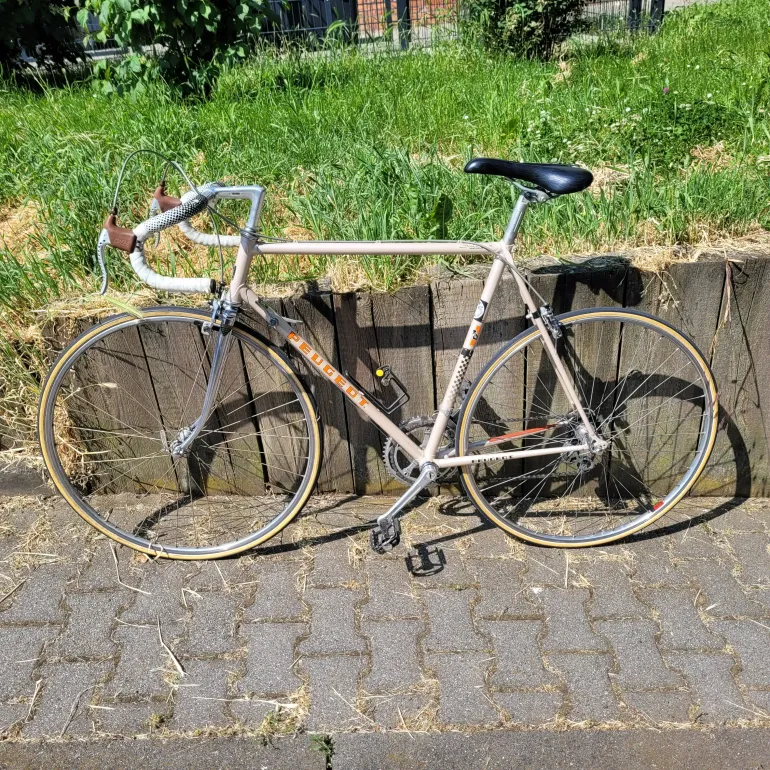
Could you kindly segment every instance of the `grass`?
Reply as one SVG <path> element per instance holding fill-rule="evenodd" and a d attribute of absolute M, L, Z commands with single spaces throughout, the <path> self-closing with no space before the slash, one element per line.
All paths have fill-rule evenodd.
<path fill-rule="evenodd" d="M 67 298 L 92 294 L 97 288 L 95 244 L 123 156 L 137 147 L 154 148 L 182 161 L 194 179 L 264 184 L 269 189 L 263 229 L 275 236 L 354 239 L 439 238 L 489 239 L 501 235 L 513 202 L 505 182 L 461 174 L 462 165 L 469 157 L 482 154 L 534 161 L 578 162 L 596 171 L 595 191 L 566 197 L 532 212 L 526 221 L 519 253 L 564 255 L 632 247 L 698 243 L 760 230 L 770 223 L 768 204 L 770 157 L 770 50 L 767 43 L 770 5 L 763 0 L 726 0 L 669 14 L 659 35 L 572 44 L 560 62 L 541 63 L 491 57 L 453 43 L 398 56 L 365 55 L 352 51 L 321 55 L 264 56 L 223 75 L 208 100 L 182 101 L 163 86 L 134 99 L 98 96 L 86 82 L 31 92 L 6 82 L 0 89 L 0 379 L 7 422 L 21 420 L 28 434 L 36 386 L 47 363 L 33 311 Z M 303 280 L 331 274 L 333 281 L 390 289 L 414 279 L 430 262 L 413 258 L 348 258 L 297 257 L 258 263 L 253 270 L 255 281 Z M 120 222 L 130 226 L 146 216 L 148 199 L 161 175 L 161 163 L 144 159 L 130 169 L 122 191 Z M 161 270 L 186 274 L 214 271 L 216 254 L 166 237 L 156 255 Z M 112 282 L 120 293 L 137 287 L 126 261 L 114 251 L 109 256 Z"/>

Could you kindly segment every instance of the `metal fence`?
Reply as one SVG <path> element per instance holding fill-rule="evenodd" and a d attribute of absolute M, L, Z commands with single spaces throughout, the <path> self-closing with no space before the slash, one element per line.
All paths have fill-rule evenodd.
<path fill-rule="evenodd" d="M 269 0 L 271 14 L 265 30 L 261 36 L 262 41 L 277 45 L 296 43 L 312 45 L 333 38 L 366 46 L 406 49 L 412 46 L 427 46 L 438 40 L 454 39 L 458 36 L 463 12 L 461 0 Z M 584 12 L 589 32 L 596 34 L 620 32 L 655 31 L 662 21 L 665 3 L 676 5 L 688 4 L 693 0 L 589 0 Z M 85 48 L 91 57 L 119 56 L 124 52 L 112 41 L 98 43 L 90 39 Z M 98 21 L 89 18 L 88 32 L 98 30 Z"/>
<path fill-rule="evenodd" d="M 270 0 L 273 19 L 263 37 L 274 42 L 322 40 L 330 36 L 363 44 L 381 43 L 404 49 L 414 44 L 426 45 L 438 37 L 452 38 L 457 36 L 460 7 L 457 0 Z"/>
<path fill-rule="evenodd" d="M 621 32 L 654 31 L 659 27 L 663 17 L 665 0 L 591 0 L 586 5 L 584 15 L 591 31 L 603 33 Z"/>

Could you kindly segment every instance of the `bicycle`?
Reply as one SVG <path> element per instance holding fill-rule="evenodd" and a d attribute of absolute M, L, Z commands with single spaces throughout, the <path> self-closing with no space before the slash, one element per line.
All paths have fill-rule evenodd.
<path fill-rule="evenodd" d="M 371 529 L 370 544 L 380 554 L 400 543 L 400 518 L 417 495 L 429 485 L 458 472 L 466 494 L 482 514 L 505 531 L 535 544 L 570 547 L 605 544 L 641 530 L 669 512 L 690 490 L 709 459 L 717 428 L 717 391 L 706 360 L 689 338 L 662 319 L 627 308 L 598 308 L 555 315 L 547 303 L 538 304 L 510 254 L 527 207 L 588 188 L 592 173 L 579 167 L 477 158 L 466 164 L 465 172 L 503 176 L 520 192 L 500 242 L 428 241 L 350 242 L 316 241 L 271 242 L 257 232 L 265 191 L 261 186 L 194 185 L 180 200 L 167 195 L 164 181 L 154 194 L 155 214 L 132 230 L 117 226 L 114 207 L 101 232 L 99 257 L 105 280 L 103 249 L 108 245 L 129 254 L 133 269 L 144 283 L 158 290 L 214 295 L 210 310 L 165 306 L 112 316 L 80 335 L 59 355 L 42 388 L 38 421 L 42 454 L 54 484 L 75 511 L 109 538 L 149 555 L 185 559 L 224 557 L 253 548 L 277 534 L 300 512 L 314 488 L 321 462 L 321 435 L 314 400 L 285 352 L 238 319 L 244 305 L 253 309 L 316 374 L 329 380 L 387 436 L 395 473 L 409 487 Z M 330 363 L 303 338 L 292 321 L 265 305 L 246 282 L 255 255 L 328 255 L 490 255 L 492 264 L 446 391 L 436 413 L 395 425 L 388 416 L 394 410 Z M 160 275 L 149 266 L 143 250 L 149 238 L 176 224 L 193 243 L 238 247 L 231 283 Z M 511 272 L 532 325 L 499 349 L 470 385 L 463 379 L 503 271 Z M 195 229 L 189 219 L 227 198 L 250 201 L 249 216 L 239 235 L 220 236 Z M 377 373 L 392 384 L 399 406 L 408 393 L 395 374 L 382 368 Z"/>

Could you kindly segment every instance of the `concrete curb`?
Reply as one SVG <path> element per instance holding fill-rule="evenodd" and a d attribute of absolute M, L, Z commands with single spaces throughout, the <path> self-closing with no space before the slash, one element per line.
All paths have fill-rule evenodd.
<path fill-rule="evenodd" d="M 279 738 L 264 746 L 254 739 L 217 737 L 79 742 L 47 742 L 7 743 L 0 746 L 0 768 L 94 769 L 133 770 L 140 763 L 145 770 L 183 766 L 188 770 L 208 770 L 244 768 L 314 770 L 418 770 L 451 769 L 518 770 L 541 768 L 552 770 L 608 769 L 645 770 L 748 770 L 767 766 L 770 755 L 770 734 L 762 729 L 721 728 L 712 730 L 670 731 L 639 730 L 631 731 L 508 732 L 498 731 L 468 734 L 344 733 L 333 736 L 334 751 L 330 759 L 315 748 L 311 737 Z"/>

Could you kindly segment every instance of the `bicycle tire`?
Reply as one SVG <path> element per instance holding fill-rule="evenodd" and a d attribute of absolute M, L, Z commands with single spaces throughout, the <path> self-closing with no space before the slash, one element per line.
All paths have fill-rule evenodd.
<path fill-rule="evenodd" d="M 572 502 L 582 487 L 573 482 L 574 486 L 566 489 L 566 480 L 561 484 L 566 491 L 557 505 L 556 498 L 543 493 L 544 489 L 554 490 L 554 480 L 544 479 L 543 468 L 554 467 L 554 478 L 558 469 L 562 469 L 558 478 L 567 475 L 565 469 L 572 460 L 571 455 L 559 455 L 558 459 L 544 458 L 515 460 L 521 471 L 518 476 L 505 477 L 501 483 L 489 476 L 499 487 L 507 484 L 518 491 L 496 505 L 490 500 L 492 484 L 488 484 L 486 496 L 479 480 L 481 474 L 478 469 L 490 463 L 478 462 L 461 468 L 461 478 L 466 494 L 485 517 L 510 534 L 539 545 L 565 547 L 579 547 L 609 543 L 637 532 L 655 522 L 671 510 L 688 492 L 701 474 L 709 458 L 716 437 L 718 402 L 715 382 L 705 359 L 691 339 L 666 322 L 643 312 L 629 309 L 597 308 L 566 313 L 556 317 L 563 331 L 565 340 L 572 336 L 572 343 L 557 341 L 560 350 L 577 344 L 577 329 L 586 324 L 600 322 L 609 322 L 618 325 L 618 351 L 614 384 L 613 409 L 623 410 L 621 395 L 628 384 L 621 385 L 622 367 L 626 366 L 625 383 L 633 375 L 637 390 L 629 392 L 627 403 L 631 403 L 631 397 L 640 398 L 646 393 L 637 395 L 646 382 L 653 382 L 647 387 L 657 400 L 666 397 L 670 404 L 666 412 L 672 412 L 678 407 L 691 428 L 697 420 L 700 427 L 696 439 L 682 439 L 681 445 L 693 444 L 692 458 L 679 481 L 664 495 L 652 490 L 653 484 L 663 485 L 658 479 L 644 481 L 642 471 L 651 477 L 652 473 L 645 465 L 640 472 L 635 466 L 631 471 L 624 465 L 630 465 L 628 446 L 621 448 L 622 442 L 631 443 L 626 437 L 631 435 L 639 420 L 624 425 L 619 413 L 606 418 L 596 415 L 591 418 L 606 429 L 607 425 L 619 425 L 617 434 L 609 436 L 610 445 L 616 445 L 621 459 L 616 461 L 618 470 L 639 487 L 646 483 L 650 488 L 645 492 L 637 491 L 639 504 L 649 502 L 649 507 L 632 516 L 629 520 L 610 529 L 584 535 L 569 532 L 566 510 L 574 508 L 574 520 L 590 517 L 587 511 L 591 495 L 599 499 L 599 488 L 611 489 L 611 483 L 607 476 L 607 469 L 612 463 L 612 458 L 605 462 L 604 458 L 589 470 L 580 472 L 581 486 L 594 485 L 594 491 L 584 493 L 586 500 Z M 463 403 L 458 420 L 456 447 L 458 455 L 468 454 L 475 419 L 476 433 L 480 433 L 482 421 L 484 431 L 496 430 L 489 427 L 493 421 L 481 419 L 475 412 L 484 408 L 484 393 L 497 374 L 520 353 L 524 352 L 523 359 L 529 361 L 530 368 L 537 368 L 536 375 L 531 372 L 522 376 L 521 393 L 528 389 L 543 394 L 539 381 L 544 367 L 553 364 L 541 353 L 535 355 L 533 344 L 540 340 L 540 332 L 532 326 L 501 348 L 486 365 L 472 385 Z M 646 380 L 631 365 L 629 352 L 623 365 L 623 352 L 626 339 L 632 340 L 638 328 L 649 330 L 661 339 L 669 342 L 673 350 L 681 351 L 694 374 L 693 379 L 699 381 L 702 392 L 679 389 L 689 394 L 689 398 L 666 395 L 664 386 L 668 383 L 668 388 L 681 387 L 680 377 L 673 381 L 674 374 Z M 528 413 L 526 395 L 519 413 L 522 426 L 541 423 L 534 431 L 534 435 L 520 438 L 521 446 L 494 450 L 499 452 L 512 449 L 545 447 L 546 436 L 555 447 L 557 440 L 563 442 L 568 417 L 555 415 L 550 419 L 561 418 L 561 423 L 548 421 L 544 413 L 533 416 L 535 399 L 533 394 Z M 676 430 L 666 435 L 652 423 L 670 417 L 668 413 L 659 414 L 668 401 L 661 401 L 658 410 L 650 424 L 642 421 L 641 429 L 647 428 L 650 435 L 640 437 L 659 444 L 670 436 L 676 436 Z M 579 385 L 585 391 L 589 382 L 600 379 L 587 377 L 578 369 L 577 360 L 571 364 L 573 384 Z M 615 484 L 617 500 L 612 503 L 619 513 L 605 512 L 608 518 L 619 517 L 623 508 L 619 503 L 624 494 L 621 482 Z M 650 362 L 655 363 L 657 354 L 649 347 L 643 347 L 640 341 L 639 347 Z M 509 393 L 515 390 L 510 383 L 518 383 L 508 367 L 505 382 Z M 597 370 L 603 363 L 599 351 L 602 339 L 600 335 L 596 354 Z M 587 461 L 577 457 L 574 466 L 583 469 Z M 595 407 L 593 386 L 588 399 L 590 407 Z M 542 494 L 540 510 L 534 501 L 535 494 Z M 605 508 L 610 508 L 611 493 L 607 490 Z M 601 396 L 606 402 L 608 385 L 606 381 Z M 528 501 L 529 490 L 540 488 Z M 550 531 L 534 531 L 536 524 L 544 530 L 550 527 Z M 681 401 L 685 401 L 692 406 L 681 407 Z M 553 530 L 560 527 L 563 532 L 555 534 Z M 605 476 L 604 481 L 599 477 L 603 469 Z M 629 510 L 629 500 L 622 502 Z M 553 510 L 552 514 L 547 513 L 549 504 Z M 653 412 L 642 413 L 642 419 Z M 592 473 L 601 463 L 602 469 Z M 635 471 L 638 478 L 628 475 Z M 587 331 L 584 340 L 591 339 Z M 660 392 L 656 396 L 654 388 L 659 388 Z M 518 487 L 513 486 L 512 481 L 518 481 Z M 637 433 L 645 432 L 637 428 Z"/>

